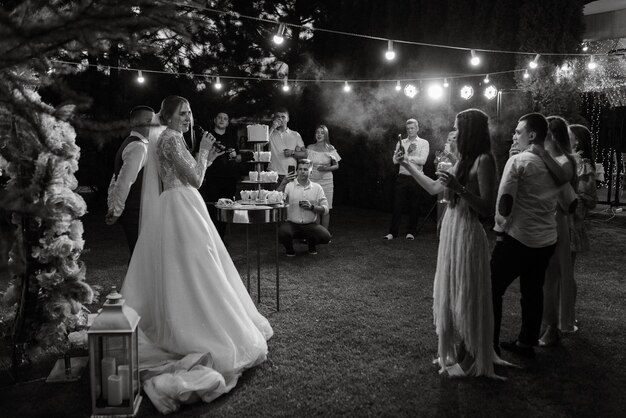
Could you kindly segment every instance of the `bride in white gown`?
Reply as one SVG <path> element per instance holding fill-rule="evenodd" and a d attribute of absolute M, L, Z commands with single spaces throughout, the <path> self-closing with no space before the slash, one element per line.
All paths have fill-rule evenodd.
<path fill-rule="evenodd" d="M 270 324 L 256 309 L 208 213 L 206 206 L 197 189 L 203 181 L 205 170 L 220 153 L 213 148 L 214 138 L 206 132 L 202 138 L 198 156 L 194 159 L 186 148 L 183 135 L 192 125 L 192 115 L 188 100 L 178 96 L 169 96 L 164 100 L 157 118 L 167 128 L 152 128 L 142 191 L 140 234 L 122 289 L 127 304 L 141 315 L 139 352 L 141 375 L 144 390 L 159 411 L 165 414 L 178 410 L 180 404 L 201 400 L 209 402 L 234 387 L 243 370 L 263 362 L 268 352 L 266 341 L 274 334 Z"/>

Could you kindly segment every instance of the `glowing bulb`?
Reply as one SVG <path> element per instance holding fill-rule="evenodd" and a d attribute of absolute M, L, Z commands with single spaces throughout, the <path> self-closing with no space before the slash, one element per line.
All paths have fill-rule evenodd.
<path fill-rule="evenodd" d="M 448 88 L 449 86 L 449 82 L 448 84 L 447 78 L 444 78 L 443 85 L 444 88 Z"/>
<path fill-rule="evenodd" d="M 489 100 L 493 100 L 497 95 L 497 88 L 493 85 L 491 85 L 487 87 L 484 92 L 484 96 Z"/>
<path fill-rule="evenodd" d="M 402 89 L 399 79 L 396 84 L 395 89 L 396 91 L 400 91 Z"/>
<path fill-rule="evenodd" d="M 220 82 L 220 77 L 216 77 L 216 80 L 214 84 L 214 88 L 217 90 L 220 90 L 222 87 L 221 80 Z"/>
<path fill-rule="evenodd" d="M 285 24 L 281 23 L 276 33 L 273 37 L 273 42 L 278 45 L 281 45 L 284 41 Z"/>
<path fill-rule="evenodd" d="M 530 73 L 529 75 L 528 70 L 525 70 L 523 76 L 524 79 L 528 79 L 530 77 Z"/>
<path fill-rule="evenodd" d="M 436 100 L 440 99 L 443 95 L 443 89 L 441 85 L 437 84 L 434 84 L 428 87 L 427 93 L 428 95 L 431 99 Z"/>
<path fill-rule="evenodd" d="M 467 85 L 466 85 L 462 87 L 460 91 L 460 95 L 463 99 L 468 100 L 474 95 L 474 90 L 471 86 Z"/>
<path fill-rule="evenodd" d="M 540 55 L 541 54 L 537 54 L 533 60 L 528 63 L 530 64 L 528 64 L 531 69 L 536 69 L 538 66 L 538 62 Z"/>
<path fill-rule="evenodd" d="M 597 64 L 594 59 L 594 57 L 592 54 L 590 57 L 590 60 L 588 64 L 588 69 L 591 70 L 595 70 L 597 68 Z"/>
<path fill-rule="evenodd" d="M 288 84 L 288 79 L 286 78 L 285 77 L 284 82 L 282 88 L 282 89 L 284 92 L 288 92 L 290 90 L 290 86 Z"/>
<path fill-rule="evenodd" d="M 480 59 L 476 54 L 475 50 L 471 50 L 471 57 L 470 61 L 471 65 L 476 66 L 478 66 L 480 63 Z"/>
<path fill-rule="evenodd" d="M 347 83 L 349 82 L 345 81 L 344 84 L 343 88 L 344 92 L 350 92 L 351 90 L 351 86 Z"/>
<path fill-rule="evenodd" d="M 490 82 L 489 75 L 490 74 L 487 74 L 484 79 L 483 82 L 487 84 Z"/>
<path fill-rule="evenodd" d="M 407 84 L 404 89 L 404 93 L 407 97 L 412 98 L 414 98 L 417 94 L 418 92 L 417 87 L 411 84 Z"/>
<path fill-rule="evenodd" d="M 582 51 L 584 52 L 588 51 L 589 47 L 588 49 L 588 45 L 587 43 L 583 43 Z"/>
<path fill-rule="evenodd" d="M 137 82 L 140 83 L 144 83 L 145 79 L 143 76 L 142 71 L 140 70 L 138 71 Z"/>
<path fill-rule="evenodd" d="M 393 49 L 393 41 L 389 40 L 388 43 L 388 47 L 386 52 L 385 53 L 385 58 L 389 61 L 390 61 L 394 60 L 396 55 L 394 50 Z"/>

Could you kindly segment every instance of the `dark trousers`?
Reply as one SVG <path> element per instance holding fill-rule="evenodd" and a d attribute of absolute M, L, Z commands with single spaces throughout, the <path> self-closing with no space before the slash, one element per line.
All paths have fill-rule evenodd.
<path fill-rule="evenodd" d="M 211 177 L 207 177 L 205 181 L 201 187 L 200 192 L 205 202 L 217 202 L 219 198 L 227 198 L 237 200 L 241 198 L 236 195 L 236 186 L 238 179 L 230 177 L 226 178 Z M 225 223 L 217 220 L 217 210 L 213 204 L 209 204 L 207 207 L 210 216 L 221 238 L 224 239 L 226 227 Z"/>
<path fill-rule="evenodd" d="M 404 212 L 408 209 L 409 213 L 409 221 L 407 227 L 407 233 L 416 234 L 417 230 L 418 216 L 425 214 L 424 206 L 429 204 L 432 200 L 431 196 L 414 180 L 412 176 L 402 175 L 399 174 L 396 179 L 394 189 L 393 214 L 389 231 L 394 237 L 398 236 L 400 228 L 400 223 Z"/>
<path fill-rule="evenodd" d="M 133 209 L 125 208 L 118 220 L 124 231 L 126 238 L 131 258 L 138 239 L 139 229 L 139 209 Z"/>
<path fill-rule="evenodd" d="M 545 247 L 537 248 L 528 247 L 508 235 L 504 235 L 503 240 L 497 241 L 491 257 L 492 296 L 494 315 L 494 347 L 499 347 L 503 295 L 510 284 L 519 276 L 520 280 L 522 325 L 518 338 L 518 342 L 531 346 L 537 345 L 539 337 L 543 311 L 543 286 L 545 274 L 549 261 L 555 249 L 556 244 Z"/>
<path fill-rule="evenodd" d="M 293 250 L 293 239 L 306 239 L 308 242 L 310 247 L 319 244 L 326 244 L 331 240 L 331 235 L 326 228 L 316 223 L 303 224 L 299 224 L 288 221 L 280 225 L 279 230 L 279 241 L 288 250 Z"/>

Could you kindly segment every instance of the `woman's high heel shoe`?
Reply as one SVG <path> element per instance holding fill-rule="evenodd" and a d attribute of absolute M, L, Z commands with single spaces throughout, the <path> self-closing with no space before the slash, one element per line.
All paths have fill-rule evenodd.
<path fill-rule="evenodd" d="M 560 331 L 554 326 L 548 326 L 546 330 L 539 340 L 538 346 L 543 347 L 551 347 L 558 346 L 560 341 Z"/>

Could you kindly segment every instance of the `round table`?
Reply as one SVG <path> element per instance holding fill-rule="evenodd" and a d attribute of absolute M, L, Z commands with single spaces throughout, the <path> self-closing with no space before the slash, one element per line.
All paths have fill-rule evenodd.
<path fill-rule="evenodd" d="M 276 290 L 276 307 L 279 312 L 279 269 L 278 246 L 278 239 L 279 223 L 287 220 L 287 205 L 237 205 L 236 207 L 228 206 L 220 206 L 216 205 L 217 215 L 217 219 L 230 225 L 235 224 L 241 224 L 246 226 L 246 254 L 247 276 L 247 288 L 250 292 L 250 274 L 249 251 L 249 225 L 257 225 L 257 239 L 256 243 L 257 261 L 257 299 L 259 304 L 261 300 L 260 249 L 261 244 L 260 239 L 260 225 L 274 223 L 276 232 L 275 245 Z"/>

